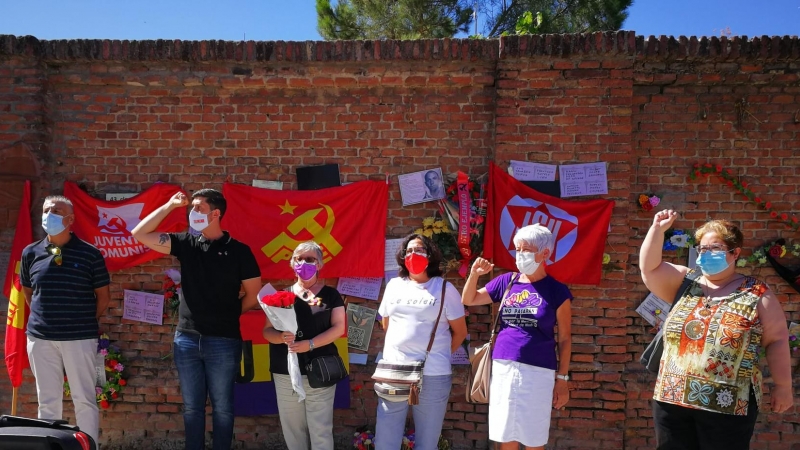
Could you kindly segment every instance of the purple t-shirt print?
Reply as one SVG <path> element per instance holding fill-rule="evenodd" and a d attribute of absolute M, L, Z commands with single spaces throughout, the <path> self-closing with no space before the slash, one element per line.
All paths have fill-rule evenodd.
<path fill-rule="evenodd" d="M 555 330 L 557 311 L 564 301 L 573 299 L 567 286 L 548 276 L 533 283 L 514 281 L 506 298 L 501 307 L 499 331 L 493 351 L 493 359 L 514 361 L 534 366 L 555 370 L 557 369 Z M 510 280 L 519 274 L 513 273 L 506 273 L 492 280 L 485 287 L 493 302 L 500 302 Z"/>

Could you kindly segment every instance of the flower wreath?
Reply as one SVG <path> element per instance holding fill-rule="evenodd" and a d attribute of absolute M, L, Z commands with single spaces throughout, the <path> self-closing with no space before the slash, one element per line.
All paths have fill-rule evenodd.
<path fill-rule="evenodd" d="M 774 259 L 782 258 L 789 254 L 795 257 L 800 257 L 800 243 L 787 244 L 784 240 L 780 239 L 757 248 L 749 257 L 740 257 L 736 263 L 737 267 L 745 267 L 748 263 L 756 266 L 767 265 L 767 253 Z"/>
<path fill-rule="evenodd" d="M 165 278 L 163 283 L 164 295 L 165 318 L 168 313 L 173 317 L 177 315 L 180 303 L 181 289 L 181 272 L 175 269 L 167 269 L 165 272 Z"/>
<path fill-rule="evenodd" d="M 107 334 L 101 334 L 98 341 L 97 353 L 104 355 L 104 364 L 106 381 L 103 386 L 96 386 L 96 400 L 99 406 L 103 409 L 108 409 L 111 402 L 118 399 L 127 382 L 122 376 L 125 366 L 124 364 L 125 360 L 118 347 L 111 345 Z M 65 375 L 64 380 L 63 389 L 65 397 L 70 397 L 71 391 L 67 377 Z"/>
<path fill-rule="evenodd" d="M 660 203 L 660 199 L 657 195 L 640 194 L 638 198 L 638 201 L 641 207 L 645 211 L 651 211 Z"/>
<path fill-rule="evenodd" d="M 461 266 L 462 255 L 458 247 L 459 213 L 458 176 L 449 175 L 448 179 L 449 183 L 446 189 L 446 197 L 438 201 L 438 216 L 425 218 L 421 228 L 416 228 L 415 233 L 424 235 L 432 239 L 440 250 L 446 265 L 446 271 Z M 482 254 L 483 246 L 484 230 L 486 211 L 485 187 L 483 181 L 478 181 L 481 177 L 477 179 L 469 179 L 467 185 L 470 194 L 471 204 L 469 215 L 468 229 L 470 253 L 470 262 Z"/>
<path fill-rule="evenodd" d="M 663 249 L 665 251 L 678 251 L 679 255 L 682 255 L 683 249 L 687 249 L 695 245 L 695 240 L 693 235 L 684 231 L 684 230 L 670 228 L 665 233 Z"/>

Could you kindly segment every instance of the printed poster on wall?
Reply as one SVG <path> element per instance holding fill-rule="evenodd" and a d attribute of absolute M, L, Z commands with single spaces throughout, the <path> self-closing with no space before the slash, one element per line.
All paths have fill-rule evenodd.
<path fill-rule="evenodd" d="M 367 307 L 351 303 L 349 303 L 346 310 L 348 347 L 363 351 L 368 351 L 370 341 L 377 312 L 377 310 Z"/>

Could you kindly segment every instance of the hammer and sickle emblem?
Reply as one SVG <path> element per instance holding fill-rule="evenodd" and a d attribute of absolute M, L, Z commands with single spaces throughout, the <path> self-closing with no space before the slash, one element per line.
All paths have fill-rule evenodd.
<path fill-rule="evenodd" d="M 327 253 L 324 258 L 325 263 L 329 261 L 342 250 L 342 247 L 331 234 L 335 219 L 334 212 L 328 205 L 319 204 L 326 210 L 327 218 L 324 228 L 314 219 L 324 209 L 320 208 L 307 211 L 296 218 L 288 225 L 286 230 L 260 249 L 272 262 L 276 263 L 290 259 L 295 248 L 306 239 L 295 239 L 295 237 L 304 230 L 310 233 L 314 241 L 321 245 Z"/>

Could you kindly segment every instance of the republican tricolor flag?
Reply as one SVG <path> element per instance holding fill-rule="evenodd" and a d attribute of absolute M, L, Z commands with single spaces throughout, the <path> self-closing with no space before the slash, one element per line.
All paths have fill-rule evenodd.
<path fill-rule="evenodd" d="M 386 223 L 388 207 L 388 185 L 381 181 L 361 181 L 344 186 L 306 191 L 288 191 L 263 189 L 239 184 L 225 183 L 222 190 L 229 206 L 221 224 L 236 239 L 248 245 L 254 253 L 264 279 L 288 279 L 296 277 L 289 263 L 292 253 L 300 243 L 313 240 L 322 247 L 325 264 L 320 275 L 324 277 L 383 277 Z"/>
<path fill-rule="evenodd" d="M 544 225 L 554 234 L 555 244 L 551 257 L 547 262 L 547 273 L 563 283 L 594 285 L 600 284 L 602 257 L 607 237 L 609 224 L 614 202 L 602 199 L 578 201 L 565 200 L 543 194 L 525 185 L 491 163 L 490 170 L 488 208 L 484 244 L 484 255 L 499 267 L 516 271 L 515 259 L 516 254 L 513 238 L 519 228 L 537 223 Z"/>
<path fill-rule="evenodd" d="M 12 387 L 20 387 L 22 380 L 22 371 L 26 368 L 30 367 L 26 347 L 27 341 L 25 333 L 29 312 L 20 283 L 20 269 L 22 253 L 25 247 L 33 242 L 31 219 L 31 182 L 26 180 L 21 205 L 19 210 L 9 264 L 3 288 L 4 295 L 9 299 L 5 341 L 5 361 Z"/>

